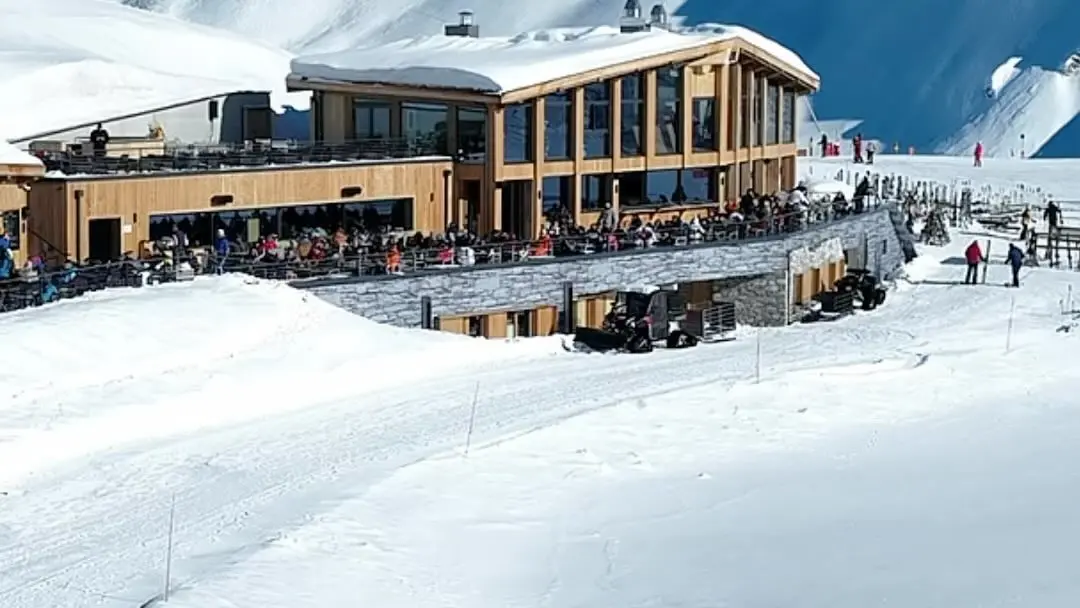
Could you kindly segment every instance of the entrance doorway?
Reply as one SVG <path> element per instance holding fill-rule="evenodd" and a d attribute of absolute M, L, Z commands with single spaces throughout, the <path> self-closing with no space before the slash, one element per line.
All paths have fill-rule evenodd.
<path fill-rule="evenodd" d="M 88 259 L 99 261 L 109 261 L 118 259 L 122 252 L 121 221 L 118 217 L 108 219 L 95 219 L 89 220 L 88 237 Z"/>
<path fill-rule="evenodd" d="M 480 180 L 463 180 L 463 198 L 465 202 L 464 217 L 464 227 L 470 234 L 478 234 L 482 189 Z"/>

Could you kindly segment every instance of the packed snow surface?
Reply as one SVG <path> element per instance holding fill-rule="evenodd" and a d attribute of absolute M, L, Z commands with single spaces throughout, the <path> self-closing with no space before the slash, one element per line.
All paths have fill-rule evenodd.
<path fill-rule="evenodd" d="M 423 36 L 376 44 L 334 53 L 301 57 L 292 62 L 293 74 L 307 78 L 354 82 L 374 82 L 418 86 L 434 86 L 500 93 L 521 89 L 570 76 L 637 60 L 733 39 L 741 40 L 783 62 L 808 79 L 816 81 L 817 77 L 795 53 L 779 44 L 743 27 L 712 24 L 672 31 L 660 29 L 625 35 L 616 27 L 607 26 L 553 29 L 528 32 L 509 37 L 450 37 L 441 35 Z"/>
<path fill-rule="evenodd" d="M 41 167 L 43 164 L 41 160 L 10 144 L 2 138 L 0 138 L 0 165 Z"/>
<path fill-rule="evenodd" d="M 860 607 L 883 602 L 932 608 L 970 604 L 1073 605 L 1080 596 L 1069 558 L 1080 535 L 1076 399 L 1080 381 L 1069 365 L 1077 349 L 1069 271 L 1025 269 L 1021 290 L 1005 289 L 1004 242 L 995 243 L 987 286 L 962 286 L 962 250 L 972 236 L 956 232 L 951 247 L 924 250 L 882 309 L 838 322 L 740 333 L 735 342 L 642 356 L 565 354 L 554 339 L 491 341 L 378 326 L 286 286 L 232 277 L 137 290 L 116 290 L 0 317 L 9 357 L 0 377 L 9 394 L 0 412 L 0 606 L 19 608 L 139 605 L 162 591 L 170 507 L 175 499 L 172 607 L 251 608 L 362 605 L 383 607 L 657 605 Z M 817 174 L 837 165 L 814 163 Z"/>
<path fill-rule="evenodd" d="M 291 54 L 235 34 L 120 5 L 104 0 L 0 0 L 0 131 L 6 139 L 18 140 L 40 134 L 147 111 L 196 99 L 247 90 L 283 92 Z M 300 106 L 304 103 L 304 96 L 278 97 L 278 101 Z"/>

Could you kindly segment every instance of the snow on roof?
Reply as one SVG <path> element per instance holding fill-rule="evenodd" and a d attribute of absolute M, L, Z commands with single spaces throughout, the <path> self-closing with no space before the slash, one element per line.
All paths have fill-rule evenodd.
<path fill-rule="evenodd" d="M 0 0 L 0 91 L 0 130 L 10 139 L 19 140 L 39 134 L 145 112 L 167 106 L 236 91 L 270 91 L 284 96 L 284 81 L 292 55 L 225 31 L 187 23 L 170 17 L 102 0 Z M 275 101 L 304 106 L 304 96 L 276 97 Z"/>
<path fill-rule="evenodd" d="M 762 35 L 740 26 L 709 24 L 671 31 L 660 29 L 627 34 L 614 27 L 564 28 L 529 32 L 510 37 L 489 37 L 473 38 L 436 35 L 411 38 L 338 52 L 297 58 L 292 63 L 293 76 L 345 82 L 363 82 L 462 89 L 491 93 L 504 93 L 639 59 L 676 52 L 727 40 L 740 40 L 769 54 L 803 77 L 818 82 L 818 77 L 797 54 Z"/>
<path fill-rule="evenodd" d="M 1 139 L 0 140 L 0 166 L 39 167 L 43 167 L 42 161 L 36 157 L 23 151 Z"/>

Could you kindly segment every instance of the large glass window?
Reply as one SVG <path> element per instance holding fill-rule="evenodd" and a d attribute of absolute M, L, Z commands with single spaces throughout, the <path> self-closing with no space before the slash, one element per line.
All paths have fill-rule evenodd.
<path fill-rule="evenodd" d="M 659 206 L 673 204 L 715 202 L 718 176 L 717 168 L 702 168 L 698 169 L 683 169 L 661 170 L 644 173 L 629 173 L 620 175 L 620 203 L 621 207 L 646 206 Z M 628 196 L 628 184 L 631 190 Z"/>
<path fill-rule="evenodd" d="M 624 156 L 641 156 L 644 152 L 643 142 L 644 128 L 644 76 L 640 74 L 626 76 L 621 79 L 621 128 L 620 139 L 621 151 Z"/>
<path fill-rule="evenodd" d="M 0 213 L 0 225 L 4 230 L 6 235 L 9 240 L 9 247 L 11 251 L 17 251 L 21 248 L 20 237 L 22 233 L 20 225 L 21 221 L 20 216 L 20 211 L 16 210 L 11 210 Z"/>
<path fill-rule="evenodd" d="M 717 123 L 715 113 L 716 101 L 713 97 L 694 98 L 692 115 L 693 127 L 693 151 L 714 151 L 718 149 L 716 133 Z"/>
<path fill-rule="evenodd" d="M 533 113 L 533 106 L 530 102 L 506 106 L 503 111 L 504 162 L 510 163 L 519 162 L 531 162 L 533 158 L 533 135 L 532 131 Z"/>
<path fill-rule="evenodd" d="M 783 105 L 781 135 L 781 142 L 786 144 L 796 143 L 795 125 L 796 121 L 796 96 L 794 91 L 786 88 L 783 92 Z"/>
<path fill-rule="evenodd" d="M 414 229 L 413 211 L 414 201 L 408 198 L 346 203 L 334 203 L 234 210 L 188 214 L 155 215 L 150 217 L 150 240 L 159 240 L 171 235 L 174 227 L 179 228 L 187 237 L 191 247 L 212 246 L 218 229 L 224 230 L 229 241 L 245 247 L 256 243 L 259 238 L 275 234 L 284 239 L 325 236 L 340 228 L 375 233 L 385 230 L 410 231 Z"/>
<path fill-rule="evenodd" d="M 457 148 L 468 159 L 478 160 L 483 158 L 486 151 L 487 121 L 487 111 L 483 108 L 459 108 L 457 114 Z"/>
<path fill-rule="evenodd" d="M 429 104 L 407 103 L 402 105 L 402 134 L 411 145 L 422 150 L 429 150 L 438 154 L 449 154 L 448 145 L 448 130 L 447 123 L 449 115 L 447 106 L 442 104 Z"/>
<path fill-rule="evenodd" d="M 544 131 L 545 160 L 565 160 L 570 158 L 572 134 L 572 101 L 570 95 L 566 93 L 557 93 L 546 96 L 544 106 L 545 132 Z"/>
<path fill-rule="evenodd" d="M 752 81 L 754 86 L 753 93 L 753 115 L 751 137 L 751 142 L 753 146 L 760 146 L 763 142 L 764 108 L 766 100 L 762 86 L 762 79 L 753 77 Z"/>
<path fill-rule="evenodd" d="M 742 84 L 739 103 L 739 108 L 740 138 L 739 136 L 740 147 L 745 148 L 751 145 L 752 118 L 751 103 L 751 96 L 753 85 L 753 73 L 748 71 L 743 73 Z"/>
<path fill-rule="evenodd" d="M 584 87 L 585 106 L 584 111 L 584 152 L 585 158 L 602 158 L 611 156 L 612 145 L 610 128 L 611 120 L 611 89 L 610 82 L 604 82 L 590 84 Z"/>
<path fill-rule="evenodd" d="M 656 154 L 673 154 L 682 152 L 682 139 L 681 118 L 682 114 L 681 101 L 683 85 L 682 66 L 671 66 L 664 68 L 658 69 L 656 73 L 656 114 L 655 118 L 656 134 Z"/>
<path fill-rule="evenodd" d="M 549 176 L 543 178 L 541 183 L 542 195 L 542 210 L 545 215 L 553 214 L 564 208 L 570 209 L 572 200 L 572 184 L 573 178 L 570 176 Z"/>
<path fill-rule="evenodd" d="M 391 112 L 389 103 L 367 100 L 356 100 L 353 107 L 354 123 L 354 138 L 358 140 L 379 139 L 388 139 L 391 135 Z"/>
<path fill-rule="evenodd" d="M 610 203 L 612 199 L 612 176 L 608 174 L 601 174 L 597 175 L 586 175 L 582 176 L 581 200 L 583 210 L 595 210 L 604 208 L 606 204 Z"/>
<path fill-rule="evenodd" d="M 725 105 L 727 110 L 726 147 L 727 150 L 736 150 L 739 139 L 740 122 L 739 119 L 741 108 L 739 79 L 737 65 L 733 65 L 728 68 L 729 73 L 728 90 L 728 97 Z"/>
<path fill-rule="evenodd" d="M 780 88 L 774 83 L 770 81 L 767 84 L 765 106 L 765 145 L 776 145 L 779 141 L 779 134 Z"/>

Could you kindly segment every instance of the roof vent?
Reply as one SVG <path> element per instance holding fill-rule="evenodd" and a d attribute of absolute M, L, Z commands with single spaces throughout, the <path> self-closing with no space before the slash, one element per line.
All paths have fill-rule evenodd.
<path fill-rule="evenodd" d="M 654 27 L 667 28 L 669 24 L 668 14 L 663 4 L 661 3 L 657 3 L 651 8 L 650 17 L 650 25 Z"/>
<path fill-rule="evenodd" d="M 444 32 L 446 36 L 479 38 L 479 27 L 475 24 L 473 11 L 468 10 L 463 10 L 458 13 L 459 17 L 459 23 L 445 26 Z"/>
<path fill-rule="evenodd" d="M 632 33 L 645 31 L 649 30 L 649 25 L 642 17 L 642 10 L 639 0 L 627 0 L 624 6 L 622 16 L 620 19 L 620 31 L 623 33 Z"/>

